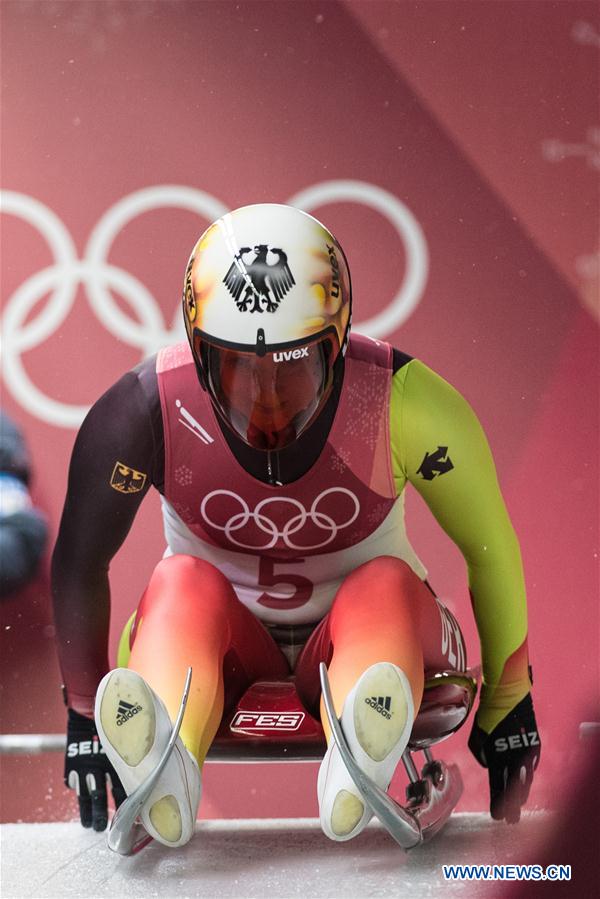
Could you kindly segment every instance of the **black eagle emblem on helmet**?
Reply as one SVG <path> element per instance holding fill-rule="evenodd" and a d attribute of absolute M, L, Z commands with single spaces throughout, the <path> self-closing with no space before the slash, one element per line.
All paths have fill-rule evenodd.
<path fill-rule="evenodd" d="M 296 283 L 287 261 L 287 255 L 281 248 L 271 248 L 270 252 L 278 256 L 277 262 L 271 263 L 267 262 L 268 245 L 258 245 L 254 247 L 255 258 L 249 263 L 243 259 L 245 255 L 252 252 L 251 247 L 243 247 L 236 256 L 223 281 L 234 299 L 239 310 L 243 312 L 275 312 L 283 298 Z"/>

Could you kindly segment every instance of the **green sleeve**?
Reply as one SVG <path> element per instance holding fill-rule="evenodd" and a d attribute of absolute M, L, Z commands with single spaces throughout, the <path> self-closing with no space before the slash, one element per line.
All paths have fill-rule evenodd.
<path fill-rule="evenodd" d="M 419 361 L 413 359 L 393 376 L 391 403 L 391 438 L 394 473 L 399 492 L 408 480 L 425 501 L 439 524 L 460 550 L 466 562 L 473 608 L 480 640 L 484 684 L 478 716 L 478 724 L 489 733 L 530 689 L 527 652 L 527 616 L 524 578 L 519 545 L 502 497 L 490 448 L 480 423 L 466 400 L 450 385 Z"/>

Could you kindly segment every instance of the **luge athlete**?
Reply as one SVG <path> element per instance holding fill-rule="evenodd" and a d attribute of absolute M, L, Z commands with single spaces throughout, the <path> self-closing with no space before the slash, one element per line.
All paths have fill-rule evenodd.
<path fill-rule="evenodd" d="M 190 343 L 168 347 L 123 376 L 92 408 L 79 431 L 72 457 L 67 497 L 53 560 L 53 590 L 57 638 L 69 715 L 65 782 L 78 791 L 82 824 L 103 830 L 107 821 L 106 780 L 110 774 L 117 803 L 149 774 L 166 744 L 188 666 L 194 668 L 192 690 L 176 750 L 141 816 L 147 831 L 169 847 L 190 840 L 200 799 L 202 765 L 224 712 L 256 678 L 294 674 L 305 707 L 319 714 L 318 662 L 326 661 L 336 708 L 356 759 L 385 790 L 409 739 L 427 672 L 467 665 L 461 628 L 428 587 L 425 569 L 408 542 L 404 525 L 403 491 L 410 481 L 464 557 L 481 645 L 483 685 L 469 746 L 489 772 L 492 817 L 517 821 L 540 756 L 528 668 L 526 598 L 519 546 L 500 492 L 491 453 L 477 417 L 459 393 L 421 362 L 380 341 L 350 334 L 351 290 L 347 261 L 337 240 L 317 219 L 289 206 L 266 204 L 244 207 L 222 217 L 199 238 L 186 269 L 182 309 Z M 110 672 L 107 654 L 110 597 L 108 569 L 151 485 L 160 491 L 167 546 L 125 634 L 119 668 Z M 322 829 L 333 840 L 350 840 L 372 817 L 344 766 L 323 719 L 328 745 L 317 784 Z"/>

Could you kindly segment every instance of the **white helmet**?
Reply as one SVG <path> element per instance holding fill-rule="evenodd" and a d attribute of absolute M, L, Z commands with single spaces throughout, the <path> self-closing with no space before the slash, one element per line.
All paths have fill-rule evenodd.
<path fill-rule="evenodd" d="M 318 415 L 331 392 L 335 360 L 341 360 L 347 344 L 351 315 L 351 289 L 349 271 L 343 251 L 331 233 L 313 217 L 293 207 L 275 204 L 260 204 L 243 207 L 223 216 L 207 229 L 196 244 L 186 268 L 183 302 L 187 333 L 202 385 L 207 389 L 216 408 L 229 426 L 249 445 L 265 450 L 280 449 L 295 440 Z"/>

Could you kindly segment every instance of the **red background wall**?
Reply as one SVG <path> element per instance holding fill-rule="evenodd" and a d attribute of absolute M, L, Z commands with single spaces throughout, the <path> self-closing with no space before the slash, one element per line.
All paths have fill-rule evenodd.
<path fill-rule="evenodd" d="M 552 807 L 569 785 L 581 721 L 598 717 L 598 175 L 600 147 L 597 107 L 600 24 L 592 2 L 177 2 L 6 2 L 2 4 L 3 369 L 2 404 L 24 428 L 36 463 L 34 493 L 56 535 L 76 423 L 85 407 L 145 353 L 180 334 L 178 303 L 186 258 L 198 235 L 221 210 L 252 202 L 285 202 L 312 187 L 336 181 L 329 199 L 306 205 L 337 234 L 349 257 L 353 274 L 357 330 L 379 313 L 398 312 L 374 330 L 444 375 L 472 401 L 489 435 L 506 499 L 522 545 L 528 584 L 536 703 L 544 750 L 531 805 Z M 2 604 L 2 731 L 58 732 L 64 725 L 45 572 L 26 592 Z M 244 769 L 230 766 L 207 769 L 204 816 L 315 814 L 314 766 L 292 778 L 279 767 Z M 61 781 L 60 757 L 6 759 L 2 766 L 3 820 L 53 820 L 71 817 L 74 809 Z M 475 662 L 478 653 L 461 557 L 415 497 L 409 497 L 409 534 L 430 570 L 430 580 L 459 615 Z M 157 497 L 147 499 L 127 543 L 113 564 L 113 645 L 163 549 Z M 486 805 L 486 775 L 467 755 L 465 732 L 443 746 L 442 755 L 460 761 L 467 787 L 461 808 L 480 809 Z M 108 213 L 106 260 L 87 241 Z M 136 212 L 119 219 L 122 200 L 142 190 Z"/>

